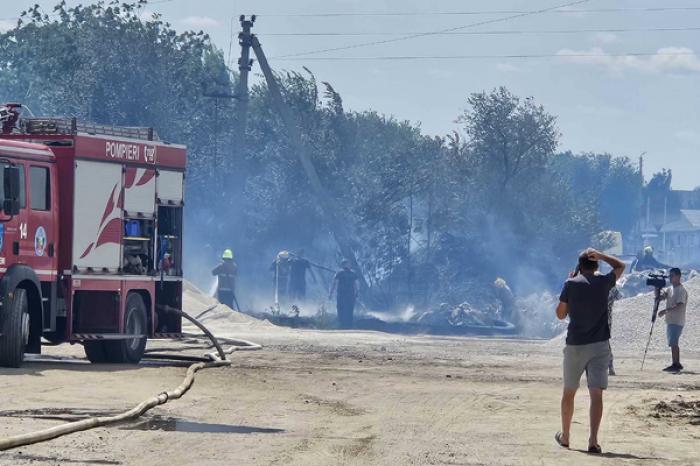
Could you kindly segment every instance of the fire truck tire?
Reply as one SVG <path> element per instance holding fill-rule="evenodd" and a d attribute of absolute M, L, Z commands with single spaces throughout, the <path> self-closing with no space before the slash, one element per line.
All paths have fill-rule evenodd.
<path fill-rule="evenodd" d="M 125 340 L 107 341 L 104 347 L 108 362 L 113 363 L 118 363 L 135 364 L 139 363 L 145 351 L 146 343 L 146 337 Z M 148 331 L 146 307 L 142 298 L 138 293 L 128 293 L 124 315 L 124 332 L 128 334 L 137 334 L 146 335 Z"/>
<path fill-rule="evenodd" d="M 30 319 L 28 300 L 26 290 L 20 288 L 15 289 L 7 311 L 0 314 L 0 329 L 2 329 L 2 334 L 0 337 L 0 366 L 5 367 L 20 367 L 24 358 L 24 352 L 29 339 Z"/>
<path fill-rule="evenodd" d="M 104 363 L 108 362 L 103 341 L 85 341 L 83 344 L 86 356 L 91 363 Z"/>

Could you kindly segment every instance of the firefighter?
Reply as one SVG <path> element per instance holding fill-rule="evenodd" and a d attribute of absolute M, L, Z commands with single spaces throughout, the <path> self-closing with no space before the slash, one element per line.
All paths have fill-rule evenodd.
<path fill-rule="evenodd" d="M 357 274 L 352 270 L 350 261 L 346 259 L 342 261 L 342 270 L 336 273 L 334 277 L 329 295 L 329 300 L 332 299 L 333 293 L 337 290 L 336 298 L 339 327 L 345 329 L 352 328 L 353 324 L 353 316 L 356 299 L 359 292 L 359 282 Z"/>
<path fill-rule="evenodd" d="M 220 303 L 228 306 L 229 308 L 234 309 L 235 291 L 235 281 L 237 273 L 237 265 L 234 261 L 234 256 L 231 249 L 225 249 L 222 255 L 220 264 L 212 270 L 212 275 L 217 276 L 218 278 L 217 297 Z"/>
<path fill-rule="evenodd" d="M 316 282 L 316 278 L 311 267 L 311 263 L 303 257 L 304 255 L 304 250 L 300 249 L 296 254 L 292 254 L 290 265 L 289 280 L 289 294 L 292 299 L 303 300 L 306 298 L 306 275 L 308 271 L 313 281 Z"/>
<path fill-rule="evenodd" d="M 280 305 L 280 301 L 285 301 L 288 294 L 289 286 L 289 277 L 291 265 L 291 259 L 289 251 L 283 250 L 278 253 L 270 268 L 273 273 L 273 283 L 274 301 L 276 305 Z"/>

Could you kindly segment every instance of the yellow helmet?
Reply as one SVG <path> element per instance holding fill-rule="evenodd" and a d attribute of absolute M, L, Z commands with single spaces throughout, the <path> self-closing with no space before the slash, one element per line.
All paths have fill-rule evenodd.
<path fill-rule="evenodd" d="M 225 249 L 222 255 L 222 259 L 226 259 L 233 260 L 234 256 L 232 250 L 230 249 Z"/>

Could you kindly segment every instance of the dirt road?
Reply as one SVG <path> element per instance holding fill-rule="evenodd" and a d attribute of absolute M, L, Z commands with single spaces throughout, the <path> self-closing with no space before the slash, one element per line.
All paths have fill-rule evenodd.
<path fill-rule="evenodd" d="M 281 329 L 242 323 L 227 329 L 232 334 L 266 344 L 264 351 L 236 354 L 233 367 L 202 372 L 187 397 L 155 409 L 144 421 L 120 427 L 96 429 L 38 445 L 0 453 L 0 464 L 207 465 L 255 464 L 304 465 L 494 464 L 501 465 L 557 464 L 697 464 L 700 433 L 698 404 L 700 383 L 700 354 L 685 355 L 686 372 L 676 376 L 658 371 L 666 361 L 666 354 L 653 353 L 644 372 L 639 372 L 639 354 L 618 354 L 618 377 L 612 378 L 600 440 L 606 453 L 602 459 L 577 451 L 587 446 L 587 396 L 583 391 L 578 399 L 571 452 L 556 448 L 552 436 L 558 428 L 561 347 L 543 342 L 477 339 L 405 337 L 367 332 L 324 332 Z M 52 347 L 42 362 L 30 362 L 21 370 L 0 370 L 0 437 L 30 431 L 90 415 L 109 413 L 129 407 L 143 399 L 180 383 L 185 368 L 147 362 L 137 367 L 92 366 L 79 361 L 66 362 L 65 357 L 83 357 L 80 347 Z M 62 361 L 50 361 L 51 355 L 64 357 Z M 160 341 L 149 345 L 164 347 Z"/>

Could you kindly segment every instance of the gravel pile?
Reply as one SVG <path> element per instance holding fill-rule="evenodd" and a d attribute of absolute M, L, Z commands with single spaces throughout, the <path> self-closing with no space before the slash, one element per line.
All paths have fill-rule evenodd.
<path fill-rule="evenodd" d="M 227 306 L 218 302 L 215 298 L 210 296 L 196 287 L 192 283 L 185 281 L 183 289 L 183 309 L 195 318 L 213 305 L 217 307 L 207 312 L 199 321 L 211 325 L 215 328 L 229 324 L 264 325 L 271 325 L 269 322 L 260 320 L 248 315 L 233 310 Z M 193 331 L 194 327 L 189 322 L 185 323 L 186 331 Z"/>
<path fill-rule="evenodd" d="M 612 343 L 614 348 L 643 352 L 648 336 L 651 323 L 651 317 L 653 302 L 653 293 L 647 293 L 621 300 L 615 303 L 613 314 Z M 697 351 L 700 347 L 700 278 L 694 278 L 684 283 L 689 296 L 686 312 L 687 319 L 680 345 L 683 350 Z M 664 318 L 659 318 L 656 323 L 650 346 L 650 351 L 663 351 L 667 350 Z M 665 308 L 665 301 L 661 302 L 660 309 Z"/>
<path fill-rule="evenodd" d="M 651 322 L 651 316 L 653 304 L 653 293 L 649 292 L 617 301 L 614 306 L 613 315 L 612 338 L 613 351 L 620 350 L 643 353 L 648 338 Z M 686 311 L 686 325 L 680 343 L 682 352 L 695 352 L 700 351 L 700 278 L 694 278 L 684 283 L 689 296 L 689 300 Z M 666 342 L 665 323 L 664 318 L 658 318 L 655 324 L 649 351 L 668 351 Z M 566 332 L 564 332 L 551 340 L 551 344 L 563 345 Z M 660 310 L 665 307 L 665 301 L 661 301 Z"/>

